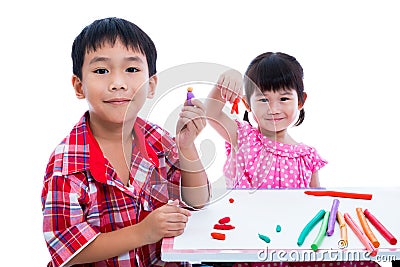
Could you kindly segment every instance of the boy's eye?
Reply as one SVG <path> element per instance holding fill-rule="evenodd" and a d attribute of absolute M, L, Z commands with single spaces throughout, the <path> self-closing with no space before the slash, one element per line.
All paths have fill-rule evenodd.
<path fill-rule="evenodd" d="M 139 71 L 139 69 L 134 67 L 130 67 L 125 71 L 129 72 L 134 73 Z"/>
<path fill-rule="evenodd" d="M 109 72 L 107 69 L 96 69 L 94 72 L 98 74 L 105 74 Z"/>
<path fill-rule="evenodd" d="M 287 97 L 283 97 L 282 96 L 281 101 L 286 101 L 291 100 Z"/>

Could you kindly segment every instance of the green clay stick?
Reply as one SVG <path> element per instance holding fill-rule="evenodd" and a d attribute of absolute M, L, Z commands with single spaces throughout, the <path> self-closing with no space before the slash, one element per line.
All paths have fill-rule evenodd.
<path fill-rule="evenodd" d="M 259 238 L 267 243 L 271 243 L 269 242 L 271 241 L 269 237 L 261 234 L 258 234 L 258 236 Z"/>
<path fill-rule="evenodd" d="M 328 224 L 330 212 L 328 211 L 327 211 L 324 216 L 323 221 L 320 228 L 319 232 L 312 245 L 311 244 L 311 248 L 315 251 L 317 251 L 319 246 L 320 246 L 324 237 L 325 237 Z"/>
<path fill-rule="evenodd" d="M 298 238 L 297 244 L 300 246 L 304 243 L 305 239 L 310 232 L 314 227 L 324 216 L 326 212 L 322 209 L 316 214 L 314 218 L 311 219 L 303 229 Z"/>

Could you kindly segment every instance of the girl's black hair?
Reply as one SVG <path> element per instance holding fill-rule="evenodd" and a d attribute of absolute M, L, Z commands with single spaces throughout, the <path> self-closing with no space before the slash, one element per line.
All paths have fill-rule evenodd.
<path fill-rule="evenodd" d="M 247 102 L 250 106 L 250 98 L 256 90 L 261 90 L 261 92 L 270 91 L 276 92 L 285 88 L 294 88 L 297 93 L 299 101 L 302 105 L 304 101 L 303 67 L 302 67 L 295 57 L 289 55 L 281 52 L 266 52 L 254 58 L 246 70 L 244 82 L 245 92 Z M 298 126 L 304 121 L 305 115 L 305 110 L 301 108 L 298 120 L 293 126 Z M 245 116 L 244 120 L 248 119 L 248 113 L 245 112 Z"/>
<path fill-rule="evenodd" d="M 108 44 L 114 45 L 117 39 L 121 40 L 122 44 L 128 48 L 137 50 L 146 56 L 149 72 L 149 77 L 153 76 L 156 72 L 156 65 L 157 53 L 155 45 L 149 36 L 135 24 L 121 18 L 112 17 L 96 20 L 84 28 L 81 32 L 75 39 L 73 43 L 71 55 L 73 63 L 73 73 L 82 80 L 82 67 L 85 53 L 96 50 L 102 47 L 105 43 Z"/>

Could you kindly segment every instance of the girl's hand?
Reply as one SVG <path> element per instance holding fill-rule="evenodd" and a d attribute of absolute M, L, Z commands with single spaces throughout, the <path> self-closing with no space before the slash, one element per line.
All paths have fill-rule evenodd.
<path fill-rule="evenodd" d="M 176 132 L 177 138 L 176 136 L 177 144 L 179 149 L 184 149 L 193 146 L 195 138 L 199 135 L 206 125 L 205 107 L 201 101 L 194 98 L 190 100 L 192 105 L 188 105 L 186 101 L 182 109 L 177 123 Z"/>
<path fill-rule="evenodd" d="M 142 221 L 140 223 L 143 230 L 144 239 L 146 244 L 151 244 L 157 242 L 165 237 L 174 237 L 182 234 L 186 225 L 188 218 L 191 214 L 188 210 L 179 207 L 178 204 L 179 204 L 178 200 L 174 200 L 174 201 L 158 208 L 153 211 Z"/>
<path fill-rule="evenodd" d="M 220 76 L 217 82 L 217 86 L 221 91 L 221 96 L 224 100 L 228 102 L 233 103 L 236 98 L 242 95 L 243 87 L 243 78 L 241 73 L 233 69 L 226 71 L 222 74 Z"/>

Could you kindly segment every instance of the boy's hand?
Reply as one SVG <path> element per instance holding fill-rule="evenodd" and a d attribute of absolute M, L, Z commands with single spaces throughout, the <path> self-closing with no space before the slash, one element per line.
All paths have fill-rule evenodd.
<path fill-rule="evenodd" d="M 186 101 L 182 109 L 177 123 L 176 132 L 177 137 L 176 138 L 179 149 L 184 149 L 193 146 L 195 139 L 204 128 L 206 125 L 205 107 L 201 101 L 194 98 L 190 100 L 193 106 L 189 105 Z"/>
<path fill-rule="evenodd" d="M 182 234 L 186 225 L 188 218 L 191 214 L 189 211 L 178 206 L 179 202 L 176 200 L 172 202 L 158 208 L 151 212 L 140 224 L 144 227 L 143 232 L 145 239 L 146 244 L 151 244 L 157 242 L 165 237 L 172 237 L 177 236 Z"/>
<path fill-rule="evenodd" d="M 243 87 L 243 78 L 241 73 L 233 69 L 226 71 L 222 74 L 220 76 L 217 82 L 217 86 L 221 91 L 221 97 L 226 101 L 232 103 L 234 102 L 236 98 L 242 95 Z"/>

